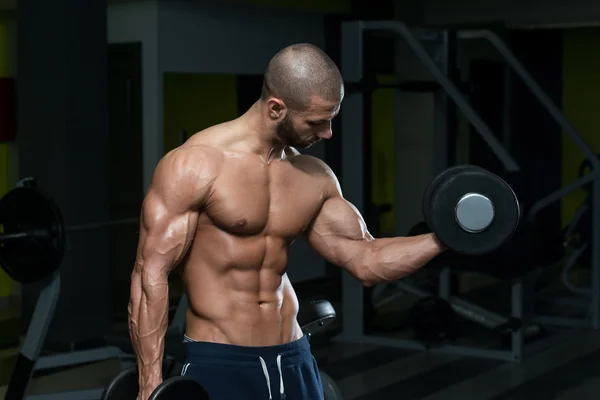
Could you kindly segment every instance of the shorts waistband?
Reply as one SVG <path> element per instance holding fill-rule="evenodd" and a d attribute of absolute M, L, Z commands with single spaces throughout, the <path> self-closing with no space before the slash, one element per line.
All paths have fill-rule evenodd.
<path fill-rule="evenodd" d="M 254 362 L 261 357 L 266 360 L 274 360 L 279 356 L 284 360 L 290 363 L 293 363 L 300 358 L 312 356 L 308 339 L 306 336 L 291 342 L 272 346 L 243 346 L 210 342 L 196 341 L 184 335 L 183 342 L 186 350 L 187 362 L 192 363 L 200 362 L 207 359 L 217 359 L 223 361 L 233 361 L 242 362 L 247 361 Z"/>

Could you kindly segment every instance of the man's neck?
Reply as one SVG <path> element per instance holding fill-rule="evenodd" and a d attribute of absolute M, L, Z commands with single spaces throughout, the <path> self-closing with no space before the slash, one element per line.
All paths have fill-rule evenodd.
<path fill-rule="evenodd" d="M 248 111 L 238 118 L 238 123 L 240 123 L 244 141 L 248 146 L 249 151 L 258 155 L 268 164 L 272 161 L 281 158 L 284 153 L 285 145 L 278 141 L 274 125 L 266 120 L 265 113 L 261 102 L 258 101 L 250 107 Z"/>

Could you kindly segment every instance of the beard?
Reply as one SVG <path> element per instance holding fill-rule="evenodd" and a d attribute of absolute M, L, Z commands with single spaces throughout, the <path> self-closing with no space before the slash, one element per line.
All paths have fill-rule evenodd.
<path fill-rule="evenodd" d="M 307 148 L 311 146 L 313 142 L 308 142 L 300 137 L 296 132 L 293 125 L 290 117 L 288 113 L 284 118 L 276 127 L 276 133 L 279 140 L 283 145 L 291 147 L 303 148 Z"/>

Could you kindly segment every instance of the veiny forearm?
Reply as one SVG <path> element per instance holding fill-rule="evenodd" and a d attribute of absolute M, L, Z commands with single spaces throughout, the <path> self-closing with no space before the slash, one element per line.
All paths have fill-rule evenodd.
<path fill-rule="evenodd" d="M 137 271 L 134 270 L 131 277 L 130 292 L 130 298 L 128 306 L 128 325 L 130 338 L 135 352 L 137 364 L 141 361 L 137 350 L 139 346 L 136 333 L 137 329 L 137 325 L 135 321 L 139 321 L 139 311 L 142 295 L 142 291 L 141 274 Z"/>
<path fill-rule="evenodd" d="M 135 350 L 139 372 L 139 382 L 141 391 L 149 395 L 162 380 L 162 363 L 164 351 L 164 339 L 168 324 L 168 278 L 166 274 L 159 272 L 165 268 L 148 268 L 143 266 L 134 270 L 132 277 L 129 322 L 131 339 Z"/>
<path fill-rule="evenodd" d="M 422 235 L 407 237 L 383 238 L 376 239 L 366 244 L 369 248 L 365 255 L 364 273 L 361 278 L 365 285 L 370 286 L 383 282 L 393 280 L 400 279 L 412 273 L 425 265 L 431 260 L 445 250 L 445 248 L 432 233 Z"/>

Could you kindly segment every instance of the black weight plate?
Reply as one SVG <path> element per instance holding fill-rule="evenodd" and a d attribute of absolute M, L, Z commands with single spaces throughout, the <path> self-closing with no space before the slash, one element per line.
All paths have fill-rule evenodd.
<path fill-rule="evenodd" d="M 430 229 L 432 226 L 430 218 L 431 218 L 431 200 L 434 193 L 438 186 L 447 179 L 454 174 L 458 173 L 465 170 L 474 169 L 481 169 L 475 166 L 469 165 L 460 165 L 451 167 L 443 171 L 434 178 L 433 178 L 428 186 L 425 191 L 422 198 L 422 211 L 424 218 L 425 222 Z"/>
<path fill-rule="evenodd" d="M 503 180 L 497 176 L 481 169 L 471 169 L 455 174 L 441 183 L 433 195 L 431 202 L 431 212 L 432 230 L 441 241 L 456 253 L 467 255 L 479 255 L 489 253 L 497 249 L 510 239 L 518 226 L 520 214 L 518 200 L 512 188 Z M 463 230 L 455 220 L 455 209 L 459 199 L 468 193 L 480 193 L 492 201 L 495 214 L 494 220 L 485 230 L 479 233 L 471 233 Z"/>
<path fill-rule="evenodd" d="M 176 376 L 163 381 L 154 391 L 150 396 L 148 400 L 210 400 L 209 394 L 197 380 L 183 376 Z"/>
<path fill-rule="evenodd" d="M 3 229 L 3 234 L 26 232 L 30 235 L 24 238 L 4 240 L 0 241 L 0 264 L 11 278 L 22 283 L 29 283 L 39 281 L 50 276 L 60 267 L 64 254 L 64 245 L 65 241 L 62 217 L 56 205 L 35 188 L 19 187 L 8 192 L 0 201 L 0 224 Z"/>
<path fill-rule="evenodd" d="M 325 400 L 343 400 L 343 395 L 339 387 L 333 378 L 326 373 L 322 370 L 318 370 L 320 375 L 323 388 L 323 395 Z"/>
<path fill-rule="evenodd" d="M 136 366 L 122 371 L 111 381 L 104 391 L 101 397 L 101 400 L 131 400 L 136 399 L 139 393 L 138 372 Z"/>

